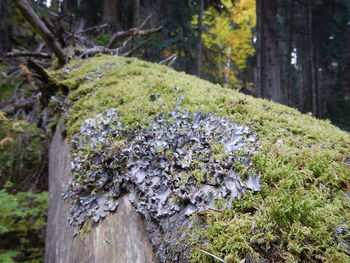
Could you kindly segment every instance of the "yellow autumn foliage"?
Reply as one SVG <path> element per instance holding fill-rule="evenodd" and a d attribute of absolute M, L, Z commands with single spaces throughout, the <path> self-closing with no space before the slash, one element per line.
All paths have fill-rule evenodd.
<path fill-rule="evenodd" d="M 211 8 L 205 12 L 205 17 L 204 21 L 205 29 L 202 36 L 204 45 L 208 48 L 217 48 L 220 53 L 217 57 L 220 72 L 225 80 L 226 85 L 232 87 L 239 87 L 238 73 L 246 68 L 247 64 L 247 59 L 254 54 L 253 37 L 252 29 L 256 24 L 256 0 L 241 0 L 233 2 L 230 0 L 221 0 L 222 6 L 228 10 L 228 12 L 219 12 L 215 9 Z"/>

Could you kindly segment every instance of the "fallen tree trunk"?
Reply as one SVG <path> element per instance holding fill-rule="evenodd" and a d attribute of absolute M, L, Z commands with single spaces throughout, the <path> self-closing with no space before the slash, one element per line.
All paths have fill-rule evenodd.
<path fill-rule="evenodd" d="M 119 198 L 119 206 L 117 212 L 109 216 L 100 224 L 96 227 L 89 229 L 86 226 L 76 238 L 73 234 L 67 219 L 69 214 L 69 206 L 67 202 L 63 200 L 62 194 L 72 178 L 71 177 L 71 165 L 70 148 L 67 139 L 63 138 L 64 124 L 62 121 L 58 126 L 51 144 L 49 158 L 49 189 L 50 193 L 49 200 L 50 205 L 48 215 L 45 262 L 50 263 L 67 262 L 65 263 L 78 262 L 85 262 L 94 263 L 107 262 L 124 263 L 128 262 L 139 263 L 152 263 L 157 262 L 154 256 L 152 246 L 146 233 L 144 224 L 141 217 L 135 210 L 128 200 L 127 195 Z"/>
<path fill-rule="evenodd" d="M 70 108 L 65 115 L 66 123 L 58 126 L 50 151 L 50 194 L 46 249 L 46 263 L 93 262 L 175 262 L 179 263 L 226 262 L 283 262 L 287 256 L 301 263 L 307 255 L 309 262 L 317 262 L 320 257 L 332 262 L 348 262 L 350 247 L 348 223 L 344 223 L 350 216 L 348 193 L 350 135 L 327 123 L 292 109 L 266 100 L 256 99 L 173 70 L 167 67 L 130 58 L 103 55 L 98 57 L 75 61 L 60 72 L 53 72 L 63 79 L 61 85 L 70 85 Z M 290 243 L 305 248 L 302 252 L 290 251 Z M 300 238 L 293 239 L 296 230 Z M 333 254 L 342 260 L 334 260 Z"/>

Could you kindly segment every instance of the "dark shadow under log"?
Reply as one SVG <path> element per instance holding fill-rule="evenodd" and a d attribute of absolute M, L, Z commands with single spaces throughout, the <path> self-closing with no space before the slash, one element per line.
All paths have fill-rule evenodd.
<path fill-rule="evenodd" d="M 120 197 L 118 211 L 108 215 L 105 220 L 96 225 L 92 225 L 88 231 L 79 236 L 73 237 L 73 232 L 68 223 L 69 203 L 63 199 L 62 194 L 65 188 L 70 181 L 71 173 L 70 167 L 71 163 L 69 147 L 67 140 L 63 138 L 64 125 L 62 120 L 57 129 L 50 147 L 49 160 L 49 203 L 45 263 L 100 263 L 104 262 L 123 263 L 152 263 L 157 262 L 154 255 L 152 246 L 147 235 L 143 221 L 140 215 L 138 215 L 126 196 Z"/>

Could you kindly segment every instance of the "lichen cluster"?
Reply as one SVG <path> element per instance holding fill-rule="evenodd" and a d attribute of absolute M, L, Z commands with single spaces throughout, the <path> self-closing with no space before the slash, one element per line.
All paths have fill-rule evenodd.
<path fill-rule="evenodd" d="M 72 137 L 73 156 L 72 169 L 74 178 L 64 196 L 71 199 L 70 224 L 77 230 L 89 219 L 96 223 L 109 212 L 116 211 L 118 203 L 116 199 L 124 192 L 130 192 L 132 201 L 137 211 L 143 215 L 150 231 L 151 240 L 157 249 L 158 258 L 163 262 L 174 259 L 174 245 L 185 241 L 178 238 L 173 245 L 161 232 L 168 231 L 172 232 L 181 226 L 195 212 L 224 207 L 231 207 L 234 198 L 240 197 L 248 189 L 255 191 L 260 190 L 260 176 L 253 173 L 247 173 L 244 178 L 234 171 L 234 167 L 244 166 L 248 171 L 252 164 L 251 159 L 257 148 L 257 136 L 246 126 L 238 125 L 231 121 L 213 114 L 204 114 L 199 111 L 192 114 L 182 109 L 182 94 L 177 100 L 178 106 L 167 115 L 161 113 L 148 124 L 138 130 L 130 130 L 123 126 L 115 108 L 110 109 L 92 119 L 86 119 L 85 124 L 81 126 L 80 132 Z M 182 220 L 170 229 L 168 223 L 170 216 L 178 219 L 182 216 Z M 159 95 L 150 99 L 161 99 Z M 175 251 L 180 255 L 185 251 Z M 164 249 L 164 244 L 171 248 Z M 174 89 L 174 95 L 179 90 Z"/>

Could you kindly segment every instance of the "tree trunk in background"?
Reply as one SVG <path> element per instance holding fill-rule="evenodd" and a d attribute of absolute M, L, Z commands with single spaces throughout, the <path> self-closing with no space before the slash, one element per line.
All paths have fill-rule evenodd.
<path fill-rule="evenodd" d="M 308 23 L 309 25 L 308 19 L 309 21 L 308 14 L 308 8 L 304 6 L 303 9 L 303 28 L 305 28 L 306 33 L 302 35 L 302 46 L 300 49 L 300 54 L 298 54 L 299 59 L 300 57 L 302 72 L 301 70 L 302 76 L 302 83 L 299 95 L 300 99 L 300 103 L 299 108 L 304 113 L 308 112 L 312 112 L 312 103 L 311 72 L 310 49 L 309 37 L 310 33 Z"/>
<path fill-rule="evenodd" d="M 115 32 L 115 31 L 119 30 L 118 25 L 118 19 L 117 4 L 117 0 L 103 0 L 102 20 L 103 23 L 107 23 L 111 26 L 110 27 L 111 32 Z"/>
<path fill-rule="evenodd" d="M 256 26 L 257 33 L 256 50 L 256 64 L 254 74 L 254 80 L 255 84 L 256 96 L 261 98 L 262 97 L 261 76 L 261 37 L 262 36 L 261 31 L 261 27 L 262 23 L 261 18 L 262 20 L 261 13 L 261 4 L 262 6 L 261 0 L 257 0 L 256 3 L 256 17 L 257 21 Z"/>
<path fill-rule="evenodd" d="M 196 74 L 199 78 L 201 74 L 202 55 L 202 41 L 203 23 L 204 4 L 204 0 L 200 0 L 199 2 L 198 13 L 198 36 L 196 50 L 196 63 L 195 76 Z"/>
<path fill-rule="evenodd" d="M 60 5 L 61 9 L 61 13 L 66 14 L 70 14 L 70 15 L 74 12 L 77 7 L 77 1 L 75 0 L 65 0 L 61 1 Z"/>
<path fill-rule="evenodd" d="M 0 34 L 1 38 L 0 45 L 0 55 L 11 50 L 11 38 L 10 40 L 11 32 L 11 28 L 9 23 L 8 10 L 8 0 L 1 0 L 0 3 L 0 18 L 1 16 L 0 23 Z"/>
<path fill-rule="evenodd" d="M 133 27 L 137 27 L 140 26 L 141 23 L 140 18 L 140 0 L 134 0 L 133 18 Z"/>
<path fill-rule="evenodd" d="M 318 66 L 316 52 L 316 45 L 315 41 L 316 37 L 314 33 L 314 25 L 312 7 L 312 1 L 310 0 L 307 5 L 303 6 L 304 12 L 304 27 L 306 31 L 303 37 L 304 38 L 302 51 L 300 58 L 303 62 L 302 65 L 303 79 L 303 83 L 302 88 L 300 91 L 300 108 L 302 112 L 312 112 L 315 117 L 320 117 L 321 113 L 320 110 L 321 102 L 320 93 L 320 89 L 318 81 Z"/>
<path fill-rule="evenodd" d="M 315 38 L 314 34 L 313 25 L 312 0 L 309 0 L 307 10 L 308 8 L 308 32 L 309 54 L 310 58 L 311 74 L 311 79 L 312 101 L 312 112 L 314 116 L 318 117 L 320 116 L 319 107 L 319 102 L 318 75 L 318 69 L 316 56 L 315 51 Z"/>
<path fill-rule="evenodd" d="M 283 103 L 283 98 L 281 90 L 280 77 L 280 65 L 278 53 L 278 31 L 277 8 L 276 0 L 257 0 L 257 21 L 258 25 L 257 27 L 258 31 L 257 44 L 257 58 L 256 83 L 257 93 L 259 97 L 270 99 L 276 102 Z"/>
<path fill-rule="evenodd" d="M 293 88 L 295 85 L 295 83 L 292 83 L 292 78 L 294 67 L 292 63 L 292 55 L 294 43 L 294 0 L 289 0 L 289 19 L 288 24 L 289 22 L 288 43 L 287 59 L 286 86 L 286 103 L 287 105 L 292 107 L 294 106 L 293 93 Z"/>

